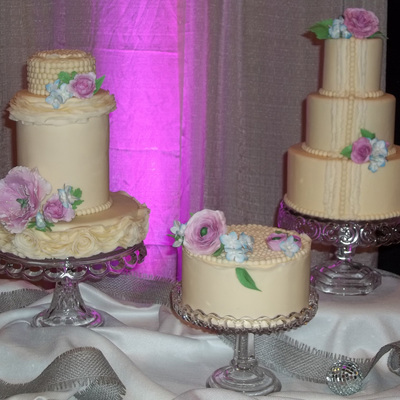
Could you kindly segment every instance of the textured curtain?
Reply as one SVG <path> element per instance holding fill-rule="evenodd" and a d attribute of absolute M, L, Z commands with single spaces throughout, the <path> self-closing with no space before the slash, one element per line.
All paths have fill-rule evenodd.
<path fill-rule="evenodd" d="M 321 46 L 306 34 L 307 27 L 320 20 L 339 16 L 345 7 L 362 7 L 375 11 L 381 22 L 381 31 L 386 32 L 387 1 L 383 0 L 342 0 L 120 0 L 116 1 L 86 0 L 2 0 L 0 7 L 0 85 L 2 114 L 0 144 L 0 172 L 2 177 L 14 164 L 13 123 L 8 120 L 6 105 L 15 92 L 26 86 L 26 59 L 37 50 L 60 48 L 79 48 L 95 54 L 99 74 L 106 74 L 105 88 L 115 95 L 118 109 L 110 115 L 111 126 L 110 171 L 111 190 L 124 190 L 151 208 L 150 230 L 146 243 L 150 252 L 143 267 L 147 273 L 175 277 L 177 258 L 167 233 L 175 218 L 185 222 L 191 213 L 205 207 L 223 210 L 229 223 L 250 223 L 273 224 L 278 204 L 285 190 L 285 155 L 288 147 L 302 139 L 304 123 L 304 102 L 307 94 L 318 89 L 320 85 Z"/>

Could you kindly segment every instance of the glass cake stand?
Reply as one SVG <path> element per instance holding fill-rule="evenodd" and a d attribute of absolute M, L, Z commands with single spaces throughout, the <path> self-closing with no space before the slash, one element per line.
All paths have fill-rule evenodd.
<path fill-rule="evenodd" d="M 207 387 L 220 388 L 243 393 L 249 396 L 258 396 L 280 391 L 281 384 L 277 377 L 268 369 L 259 365 L 255 353 L 254 334 L 270 334 L 297 328 L 307 323 L 315 316 L 318 306 L 318 294 L 312 286 L 309 298 L 309 306 L 298 312 L 294 312 L 287 316 L 280 315 L 274 318 L 262 317 L 256 319 L 246 318 L 236 319 L 231 316 L 221 317 L 214 313 L 206 314 L 200 310 L 194 310 L 188 305 L 182 303 L 182 291 L 181 284 L 177 283 L 172 290 L 171 295 L 172 306 L 177 315 L 183 320 L 195 326 L 209 329 L 220 334 L 235 334 L 235 341 L 234 356 L 229 365 L 216 370 L 207 380 Z"/>
<path fill-rule="evenodd" d="M 400 217 L 388 219 L 361 221 L 349 221 L 335 220 L 313 217 L 297 212 L 281 201 L 278 213 L 278 227 L 306 234 L 314 241 L 327 245 L 334 245 L 336 249 L 334 259 L 313 267 L 311 273 L 311 278 L 317 289 L 326 293 L 342 295 L 364 295 L 370 293 L 381 284 L 381 275 L 377 269 L 352 261 L 356 247 L 363 247 L 367 248 L 400 243 Z"/>
<path fill-rule="evenodd" d="M 23 258 L 7 253 L 0 253 L 0 273 L 16 279 L 25 279 L 32 282 L 44 280 L 56 283 L 50 307 L 37 315 L 33 318 L 32 325 L 38 327 L 68 326 L 91 327 L 100 326 L 105 322 L 100 312 L 85 305 L 79 289 L 79 283 L 89 278 L 94 279 L 101 279 L 107 275 L 118 274 L 131 270 L 144 260 L 147 253 L 146 246 L 142 242 L 128 249 L 117 249 L 108 253 L 102 253 L 89 258 L 68 258 L 64 260 L 58 259 L 52 259 L 36 260 Z"/>

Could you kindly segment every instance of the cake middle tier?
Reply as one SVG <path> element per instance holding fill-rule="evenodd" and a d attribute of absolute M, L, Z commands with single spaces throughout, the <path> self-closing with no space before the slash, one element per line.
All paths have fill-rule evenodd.
<path fill-rule="evenodd" d="M 389 94 L 374 98 L 334 97 L 329 97 L 316 93 L 312 93 L 307 98 L 306 133 L 306 138 L 305 143 L 308 151 L 316 154 L 323 155 L 338 156 L 343 149 L 361 137 L 361 129 L 367 130 L 375 134 L 378 139 L 386 141 L 389 145 L 393 145 L 394 140 L 395 106 L 396 100 L 394 96 Z"/>
<path fill-rule="evenodd" d="M 400 186 L 396 183 L 400 174 L 400 146 L 394 146 L 395 153 L 387 157 L 386 165 L 373 172 L 368 169 L 369 163 L 357 164 L 346 158 L 330 158 L 305 152 L 300 143 L 289 148 L 288 153 L 287 184 L 287 192 L 285 196 L 285 203 L 297 211 L 308 215 L 330 219 L 349 220 L 372 220 L 396 217 L 400 215 Z"/>
<path fill-rule="evenodd" d="M 98 117 L 92 118 L 84 124 L 79 123 L 59 126 L 45 125 L 26 125 L 20 122 L 17 123 L 17 165 L 32 168 L 37 168 L 40 175 L 52 185 L 52 193 L 56 193 L 58 189 L 63 189 L 65 184 L 77 189 L 81 189 L 83 202 L 76 210 L 77 215 L 85 214 L 102 211 L 110 206 L 109 191 L 109 125 L 108 114 Z"/>

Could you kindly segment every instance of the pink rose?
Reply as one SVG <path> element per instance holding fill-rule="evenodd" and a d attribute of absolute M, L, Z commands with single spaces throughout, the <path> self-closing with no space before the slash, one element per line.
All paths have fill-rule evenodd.
<path fill-rule="evenodd" d="M 75 212 L 73 208 L 69 207 L 68 208 L 64 207 L 57 194 L 53 194 L 47 201 L 43 208 L 43 213 L 45 220 L 52 223 L 56 223 L 59 221 L 64 221 L 68 222 L 72 220 L 75 216 Z"/>
<path fill-rule="evenodd" d="M 352 145 L 351 160 L 358 164 L 361 164 L 369 161 L 369 158 L 372 152 L 372 147 L 371 142 L 368 138 L 364 137 L 362 137 L 355 141 Z"/>
<path fill-rule="evenodd" d="M 6 177 L 0 181 L 0 222 L 10 233 L 21 233 L 26 227 L 31 219 L 35 217 L 40 208 L 40 205 L 43 200 L 51 191 L 51 184 L 41 177 L 36 169 L 30 169 L 26 167 L 18 166 L 9 171 Z"/>
<path fill-rule="evenodd" d="M 191 217 L 188 222 L 185 231 L 184 243 L 183 244 L 187 249 L 193 253 L 203 255 L 210 255 L 220 248 L 221 244 L 220 240 L 220 236 L 226 233 L 227 230 L 225 217 L 223 213 L 224 212 L 205 209 L 198 212 Z"/>
<path fill-rule="evenodd" d="M 379 20 L 373 12 L 360 8 L 347 8 L 344 12 L 344 23 L 346 26 L 348 31 L 353 34 L 354 37 L 360 39 L 366 38 L 370 36 L 379 31 Z"/>
<path fill-rule="evenodd" d="M 281 246 L 279 245 L 287 240 L 288 236 L 288 234 L 284 232 L 276 231 L 268 236 L 266 240 L 266 242 L 269 248 L 274 251 L 282 251 Z M 294 240 L 299 247 L 301 247 L 301 240 L 299 236 L 295 235 L 293 236 Z"/>
<path fill-rule="evenodd" d="M 74 79 L 69 82 L 68 87 L 69 91 L 77 98 L 88 98 L 92 97 L 94 92 L 96 88 L 96 84 L 95 83 L 96 77 L 95 73 L 91 72 L 87 74 L 77 74 Z"/>

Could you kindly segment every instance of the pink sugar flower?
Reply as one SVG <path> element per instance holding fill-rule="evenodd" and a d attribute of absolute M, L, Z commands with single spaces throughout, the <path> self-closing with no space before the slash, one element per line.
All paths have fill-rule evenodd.
<path fill-rule="evenodd" d="M 210 255 L 217 251 L 221 247 L 220 236 L 226 233 L 227 229 L 226 224 L 226 220 L 223 212 L 205 209 L 194 214 L 189 220 L 186 227 L 184 241 L 183 245 L 190 251 L 195 254 Z"/>
<path fill-rule="evenodd" d="M 35 217 L 39 210 L 41 202 L 51 191 L 51 184 L 41 177 L 36 169 L 30 169 L 26 167 L 19 166 L 10 170 L 4 179 L 0 179 L 0 222 L 6 230 L 12 233 L 21 233 L 27 226 L 30 220 Z"/>
<path fill-rule="evenodd" d="M 79 74 L 75 75 L 74 79 L 69 82 L 68 87 L 69 91 L 77 98 L 88 98 L 92 97 L 94 92 L 96 89 L 96 77 L 95 73 L 91 72 L 87 74 Z"/>
<path fill-rule="evenodd" d="M 379 20 L 373 12 L 360 8 L 347 8 L 344 12 L 344 23 L 350 33 L 356 38 L 361 39 L 366 38 L 370 36 L 379 31 Z"/>
<path fill-rule="evenodd" d="M 63 221 L 70 222 L 75 216 L 75 210 L 71 207 L 64 207 L 57 194 L 53 194 L 47 201 L 43 208 L 43 215 L 46 221 L 52 223 L 56 223 L 59 221 Z"/>
<path fill-rule="evenodd" d="M 372 152 L 372 147 L 371 140 L 365 137 L 361 137 L 352 144 L 351 159 L 354 163 L 361 164 L 369 161 L 370 156 Z"/>

